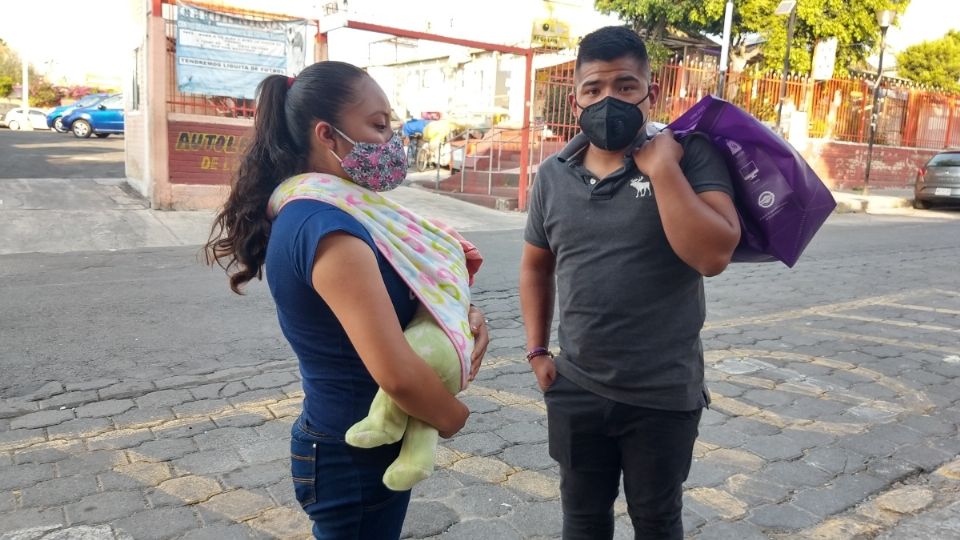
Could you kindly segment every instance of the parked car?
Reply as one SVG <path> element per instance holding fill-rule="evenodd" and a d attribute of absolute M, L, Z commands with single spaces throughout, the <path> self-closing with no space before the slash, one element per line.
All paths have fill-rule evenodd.
<path fill-rule="evenodd" d="M 960 150 L 946 150 L 935 155 L 918 171 L 914 191 L 914 207 L 920 209 L 928 208 L 934 204 L 951 203 L 955 204 L 960 203 Z"/>
<path fill-rule="evenodd" d="M 47 111 L 37 108 L 28 108 L 28 114 L 24 116 L 22 107 L 13 109 L 7 112 L 2 122 L 11 130 L 19 130 L 28 124 L 32 125 L 33 129 L 47 129 L 46 120 Z"/>
<path fill-rule="evenodd" d="M 46 126 L 61 133 L 65 133 L 69 130 L 63 126 L 62 119 L 70 114 L 77 109 L 89 107 L 96 105 L 111 95 L 104 92 L 86 95 L 70 105 L 63 105 L 55 108 L 46 116 Z"/>
<path fill-rule="evenodd" d="M 115 94 L 90 107 L 77 109 L 67 116 L 63 117 L 62 123 L 63 127 L 73 132 L 74 136 L 78 138 L 89 138 L 92 134 L 100 138 L 106 138 L 111 134 L 124 133 L 124 99 L 122 94 Z"/>

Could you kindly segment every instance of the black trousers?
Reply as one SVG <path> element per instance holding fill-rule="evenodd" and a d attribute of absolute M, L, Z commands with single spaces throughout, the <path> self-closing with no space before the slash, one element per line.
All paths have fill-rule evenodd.
<path fill-rule="evenodd" d="M 613 504 L 619 492 L 619 482 L 622 472 L 626 500 L 636 539 L 682 539 L 682 485 L 688 475 L 702 410 L 684 411 L 666 411 L 633 406 L 606 399 L 582 388 L 558 374 L 556 381 L 544 394 L 547 409 L 550 456 L 560 464 L 564 540 L 609 539 L 613 537 L 614 527 Z"/>

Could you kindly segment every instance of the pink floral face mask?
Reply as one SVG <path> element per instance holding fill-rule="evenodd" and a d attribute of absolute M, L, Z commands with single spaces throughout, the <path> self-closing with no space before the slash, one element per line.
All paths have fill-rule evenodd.
<path fill-rule="evenodd" d="M 387 143 L 377 143 L 357 142 L 351 139 L 340 130 L 334 127 L 338 134 L 355 146 L 342 160 L 335 152 L 331 151 L 340 162 L 342 167 L 353 182 L 360 186 L 376 192 L 389 191 L 400 185 L 406 177 L 407 171 L 407 158 L 400 135 L 395 132 Z"/>

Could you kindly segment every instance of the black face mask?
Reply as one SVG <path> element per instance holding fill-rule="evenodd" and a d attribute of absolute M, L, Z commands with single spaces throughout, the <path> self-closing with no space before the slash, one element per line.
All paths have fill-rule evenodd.
<path fill-rule="evenodd" d="M 642 103 L 651 95 L 649 91 L 646 96 L 638 102 L 634 104 L 609 96 L 600 101 L 582 109 L 579 121 L 581 129 L 593 145 L 606 151 L 619 151 L 629 146 L 637 137 L 645 122 L 643 114 L 638 107 Z"/>

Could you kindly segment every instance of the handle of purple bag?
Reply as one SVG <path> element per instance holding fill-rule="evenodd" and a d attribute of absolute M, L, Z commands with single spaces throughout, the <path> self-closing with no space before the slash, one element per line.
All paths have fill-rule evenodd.
<path fill-rule="evenodd" d="M 711 132 L 728 102 L 711 96 L 709 96 L 704 113 L 694 125 L 682 130 L 674 130 L 674 138 L 679 141 L 695 131 Z M 671 127 L 669 125 L 663 129 Z"/>

